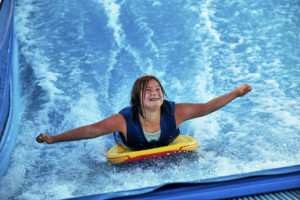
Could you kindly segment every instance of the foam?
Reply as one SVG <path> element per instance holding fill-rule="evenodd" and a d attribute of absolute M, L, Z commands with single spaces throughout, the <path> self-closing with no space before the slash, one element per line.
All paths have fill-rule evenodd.
<path fill-rule="evenodd" d="M 31 13 L 34 9 L 33 5 L 29 2 L 22 5 L 22 8 L 16 9 L 16 19 L 15 23 L 18 28 L 16 32 L 17 37 L 22 41 L 21 43 L 22 49 L 21 47 L 21 52 L 26 55 L 26 61 L 31 64 L 31 65 L 35 70 L 35 74 L 34 74 L 37 78 L 37 84 L 44 88 L 48 93 L 48 97 L 44 97 L 50 100 L 53 99 L 56 94 L 60 94 L 63 92 L 56 87 L 54 83 L 58 78 L 59 74 L 52 72 L 49 68 L 49 60 L 45 52 L 37 47 L 41 44 L 38 44 L 45 39 L 43 36 L 36 37 L 31 35 L 31 31 L 28 26 Z M 23 42 L 26 42 L 26 46 L 22 46 Z M 19 13 L 19 9 L 23 11 Z M 34 51 L 31 50 L 34 49 Z"/>
<path fill-rule="evenodd" d="M 162 3 L 159 1 L 155 1 L 151 4 L 153 5 L 151 6 L 158 7 L 162 6 Z"/>
<path fill-rule="evenodd" d="M 143 19 L 144 18 L 137 18 L 135 21 L 139 27 L 139 30 L 146 35 L 146 39 L 145 46 L 148 47 L 149 47 L 150 51 L 152 51 L 153 52 L 155 57 L 150 59 L 154 59 L 159 57 L 159 50 L 156 44 L 153 42 L 154 32 Z"/>
<path fill-rule="evenodd" d="M 71 102 L 70 108 L 71 106 L 71 108 L 70 112 L 66 115 L 63 127 L 68 125 L 66 124 L 73 124 L 73 126 L 76 127 L 82 126 L 88 124 L 97 122 L 104 118 L 104 117 L 100 110 L 100 106 L 97 99 L 98 98 L 98 94 L 94 93 L 96 92 L 86 87 L 82 87 L 80 91 L 81 95 L 80 94 L 80 99 L 75 102 Z M 74 121 L 74 118 L 78 119 L 75 124 L 71 123 Z"/>
<path fill-rule="evenodd" d="M 116 1 L 113 1 L 107 0 L 105 1 L 99 1 L 99 3 L 102 3 L 109 19 L 108 22 L 108 26 L 112 28 L 114 33 L 114 38 L 119 48 L 120 47 L 124 46 L 123 44 L 125 36 L 123 31 L 122 26 L 119 22 L 120 8 L 120 4 L 117 4 Z"/>
<path fill-rule="evenodd" d="M 100 4 L 102 4 L 108 17 L 108 26 L 113 30 L 114 34 L 114 39 L 118 47 L 110 52 L 110 61 L 108 71 L 109 72 L 113 70 L 118 61 L 117 58 L 120 54 L 122 50 L 127 51 L 134 59 L 134 61 L 139 68 L 142 73 L 151 74 L 155 74 L 159 77 L 163 76 L 164 72 L 160 70 L 156 70 L 154 66 L 152 58 L 142 58 L 142 55 L 126 41 L 126 34 L 120 22 L 120 13 L 121 7 L 124 2 L 120 2 L 119 4 L 115 1 L 99 1 Z M 141 18 L 136 18 L 135 22 L 138 26 L 140 31 L 146 34 L 146 41 L 144 46 L 151 50 L 154 54 L 157 59 L 159 56 L 159 52 L 158 48 L 154 42 L 153 43 L 152 37 L 154 36 L 154 32 L 149 27 Z M 111 75 L 107 74 L 109 76 Z M 164 66 L 159 66 L 162 67 Z"/>
<path fill-rule="evenodd" d="M 205 22 L 207 29 L 212 36 L 213 36 L 216 41 L 216 42 L 220 43 L 221 42 L 219 33 L 218 32 L 214 27 L 214 23 L 210 20 L 210 16 L 214 15 L 214 11 L 208 8 L 211 2 L 211 0 L 207 1 L 203 4 L 203 5 L 201 14 L 205 21 Z"/>

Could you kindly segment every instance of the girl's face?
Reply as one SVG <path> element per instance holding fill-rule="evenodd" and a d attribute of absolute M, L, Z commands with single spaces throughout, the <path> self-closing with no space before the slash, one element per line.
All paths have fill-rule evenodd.
<path fill-rule="evenodd" d="M 143 99 L 143 102 L 142 102 L 145 109 L 153 109 L 160 108 L 163 102 L 163 96 L 160 85 L 159 84 L 156 80 L 152 79 L 150 79 L 145 89 L 144 96 L 143 98 L 142 95 L 142 91 L 141 94 L 141 99 Z"/>

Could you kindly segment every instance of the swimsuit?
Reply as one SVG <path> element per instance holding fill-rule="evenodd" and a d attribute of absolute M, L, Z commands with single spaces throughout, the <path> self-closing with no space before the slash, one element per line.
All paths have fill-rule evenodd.
<path fill-rule="evenodd" d="M 149 133 L 145 131 L 143 131 L 144 134 L 148 142 L 157 141 L 158 141 L 160 136 L 161 130 L 158 131 L 154 133 Z"/>
<path fill-rule="evenodd" d="M 160 122 L 160 127 L 161 127 L 159 138 L 158 135 L 159 133 L 155 133 L 156 139 L 153 138 L 153 136 L 149 136 L 148 137 L 149 133 L 144 133 L 140 121 L 134 121 L 132 114 L 132 107 L 130 106 L 123 109 L 119 112 L 125 119 L 126 123 L 127 131 L 127 137 L 126 139 L 122 133 L 118 133 L 114 134 L 117 142 L 121 142 L 126 146 L 133 150 L 140 150 L 158 147 L 166 146 L 172 142 L 180 133 L 179 129 L 177 129 L 174 111 L 175 109 L 175 103 L 170 101 L 164 100 L 162 107 L 161 117 Z"/>

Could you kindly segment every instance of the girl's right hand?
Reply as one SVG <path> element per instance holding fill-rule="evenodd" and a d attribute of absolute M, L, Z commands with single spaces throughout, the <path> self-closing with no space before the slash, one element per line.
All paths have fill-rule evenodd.
<path fill-rule="evenodd" d="M 46 143 L 50 144 L 54 143 L 54 140 L 52 136 L 41 133 L 36 139 L 37 142 L 40 143 L 46 142 Z"/>

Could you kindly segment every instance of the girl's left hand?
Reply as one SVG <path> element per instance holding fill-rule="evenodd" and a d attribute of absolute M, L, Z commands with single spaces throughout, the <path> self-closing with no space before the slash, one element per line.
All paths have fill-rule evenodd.
<path fill-rule="evenodd" d="M 252 87 L 246 84 L 244 84 L 240 86 L 236 89 L 236 91 L 239 97 L 241 96 L 245 96 L 244 95 L 252 90 Z"/>

